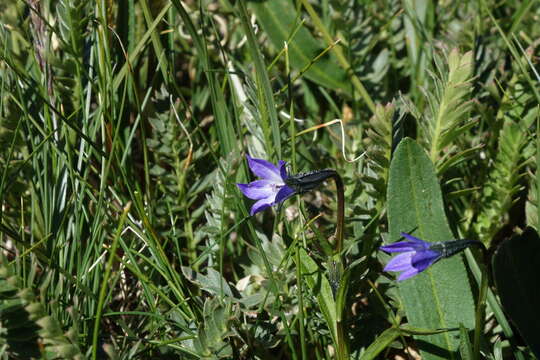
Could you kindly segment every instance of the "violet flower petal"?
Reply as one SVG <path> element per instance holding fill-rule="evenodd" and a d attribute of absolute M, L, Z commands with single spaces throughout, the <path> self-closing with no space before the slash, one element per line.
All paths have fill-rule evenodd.
<path fill-rule="evenodd" d="M 295 191 L 291 188 L 290 187 L 285 185 L 279 190 L 275 198 L 275 202 L 278 203 L 285 201 L 286 199 L 295 194 Z"/>
<path fill-rule="evenodd" d="M 263 159 L 257 159 L 246 155 L 250 169 L 260 179 L 246 184 L 237 184 L 238 187 L 245 196 L 251 199 L 258 200 L 251 208 L 250 213 L 252 215 L 278 203 L 280 203 L 296 193 L 296 190 L 286 185 L 285 181 L 288 177 L 285 161 L 279 160 L 277 166 Z"/>
<path fill-rule="evenodd" d="M 401 235 L 409 240 L 407 241 L 401 241 L 386 245 L 380 247 L 380 249 L 386 252 L 392 253 L 393 252 L 416 251 L 420 251 L 430 249 L 431 243 L 422 240 L 406 233 L 402 232 Z"/>
<path fill-rule="evenodd" d="M 420 272 L 418 269 L 414 268 L 411 267 L 411 268 L 401 273 L 397 279 L 399 281 L 405 280 L 416 275 Z"/>
<path fill-rule="evenodd" d="M 397 242 L 390 244 L 382 246 L 379 248 L 382 250 L 389 253 L 397 252 L 414 251 L 421 250 L 422 248 L 419 249 L 417 244 L 412 243 L 407 241 L 403 241 L 401 242 Z"/>
<path fill-rule="evenodd" d="M 427 250 L 420 252 L 416 252 L 412 257 L 411 262 L 411 266 L 419 270 L 420 272 L 424 270 L 430 266 L 439 259 L 441 258 L 441 253 L 435 251 Z"/>
<path fill-rule="evenodd" d="M 258 212 L 262 211 L 267 208 L 273 205 L 274 205 L 274 198 L 272 197 L 271 197 L 259 200 L 253 204 L 250 211 L 250 215 L 252 216 Z"/>
<path fill-rule="evenodd" d="M 245 196 L 249 198 L 254 200 L 258 200 L 266 198 L 273 195 L 275 191 L 274 192 L 273 182 L 269 180 L 257 180 L 247 184 L 237 184 L 238 187 Z"/>
<path fill-rule="evenodd" d="M 402 241 L 380 247 L 381 250 L 391 253 L 400 253 L 388 262 L 384 269 L 386 271 L 401 272 L 397 280 L 400 281 L 410 278 L 425 270 L 437 261 L 442 258 L 442 252 L 435 248 L 433 248 L 434 243 L 429 243 L 406 233 L 402 233 L 400 234 L 408 240 Z"/>
<path fill-rule="evenodd" d="M 275 165 L 263 159 L 259 159 L 253 158 L 248 155 L 246 155 L 248 162 L 249 167 L 254 174 L 262 179 L 271 180 L 275 183 L 279 184 L 283 184 L 283 180 L 281 177 L 280 171 L 278 169 Z"/>
<path fill-rule="evenodd" d="M 396 256 L 390 260 L 386 266 L 385 265 L 384 271 L 403 271 L 408 269 L 412 267 L 411 263 L 414 252 L 410 251 L 411 252 L 405 252 Z"/>
<path fill-rule="evenodd" d="M 429 247 L 429 243 L 425 241 L 411 235 L 407 233 L 403 232 L 400 233 L 401 236 L 406 238 L 410 241 L 414 243 L 420 244 L 427 245 L 426 248 Z"/>

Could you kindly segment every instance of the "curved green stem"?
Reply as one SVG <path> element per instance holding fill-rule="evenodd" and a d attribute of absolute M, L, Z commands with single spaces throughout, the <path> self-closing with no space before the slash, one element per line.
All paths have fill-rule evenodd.
<path fill-rule="evenodd" d="M 487 269 L 488 259 L 487 250 L 483 243 L 480 243 L 483 256 L 484 260 L 484 264 L 481 267 L 481 282 L 480 286 L 478 302 L 475 317 L 475 326 L 473 348 L 473 352 L 474 360 L 480 359 L 480 339 L 483 332 L 485 319 L 485 315 L 486 299 L 488 290 L 489 278 L 489 274 Z"/>
<path fill-rule="evenodd" d="M 343 182 L 339 174 L 336 171 L 333 176 L 336 186 L 338 206 L 337 220 L 337 224 L 335 236 L 336 246 L 336 253 L 341 259 L 341 253 L 343 245 L 344 227 L 344 209 L 345 205 L 344 194 L 344 187 Z"/>
<path fill-rule="evenodd" d="M 344 210 L 345 206 L 344 191 L 344 185 L 341 176 L 335 171 L 332 177 L 333 177 L 336 185 L 337 199 L 337 220 L 335 238 L 335 248 L 334 259 L 337 258 L 337 263 L 338 279 L 342 276 L 344 271 L 344 267 L 342 259 L 342 254 L 344 231 Z M 342 318 L 342 314 L 345 306 L 344 299 L 345 294 L 341 294 L 341 301 L 336 301 L 336 324 L 337 340 L 336 349 L 337 359 L 341 360 L 345 360 L 349 359 L 348 342 Z M 341 284 L 338 288 L 342 286 Z"/>

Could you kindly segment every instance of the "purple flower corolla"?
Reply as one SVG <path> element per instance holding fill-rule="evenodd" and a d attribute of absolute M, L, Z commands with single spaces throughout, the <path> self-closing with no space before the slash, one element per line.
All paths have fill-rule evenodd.
<path fill-rule="evenodd" d="M 242 193 L 249 198 L 258 201 L 253 204 L 250 211 L 250 215 L 252 215 L 274 205 L 282 202 L 294 194 L 295 190 L 285 184 L 285 182 L 288 177 L 285 161 L 279 160 L 277 166 L 265 160 L 253 158 L 248 155 L 246 155 L 250 169 L 261 180 L 256 180 L 247 184 L 237 184 Z"/>
<path fill-rule="evenodd" d="M 402 253 L 395 257 L 385 266 L 384 271 L 402 272 L 396 280 L 401 281 L 407 279 L 423 271 L 433 264 L 443 256 L 443 252 L 440 249 L 439 243 L 433 243 L 427 242 L 406 233 L 401 232 L 401 235 L 409 240 L 398 242 L 388 245 L 381 246 L 380 249 L 386 252 L 391 253 L 397 252 Z"/>

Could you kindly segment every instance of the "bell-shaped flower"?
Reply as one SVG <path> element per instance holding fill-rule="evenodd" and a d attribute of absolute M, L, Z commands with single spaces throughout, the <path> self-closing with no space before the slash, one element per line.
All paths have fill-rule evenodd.
<path fill-rule="evenodd" d="M 267 208 L 284 201 L 288 198 L 295 194 L 295 190 L 287 185 L 286 181 L 288 177 L 285 161 L 279 160 L 277 166 L 263 159 L 259 159 L 253 158 L 247 155 L 248 164 L 252 172 L 261 179 L 245 184 L 237 184 L 242 193 L 247 197 L 256 201 L 251 208 L 250 215 L 253 215 Z"/>
<path fill-rule="evenodd" d="M 401 236 L 406 237 L 407 241 L 396 242 L 392 244 L 381 246 L 380 249 L 389 253 L 401 253 L 388 262 L 383 271 L 401 272 L 397 280 L 399 281 L 407 279 L 418 274 L 426 269 L 442 258 L 447 258 L 463 250 L 469 246 L 474 244 L 481 245 L 480 241 L 468 240 L 456 240 L 441 242 L 427 242 L 406 233 L 402 232 Z"/>

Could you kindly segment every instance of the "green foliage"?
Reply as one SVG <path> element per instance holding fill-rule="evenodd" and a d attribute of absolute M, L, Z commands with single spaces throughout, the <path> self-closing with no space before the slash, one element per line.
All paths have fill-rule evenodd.
<path fill-rule="evenodd" d="M 314 359 L 395 357 L 440 344 L 471 358 L 481 356 L 525 360 L 530 354 L 498 303 L 498 290 L 488 292 L 486 314 L 475 321 L 480 339 L 472 339 L 471 291 L 480 277 L 480 258 L 467 252 L 467 279 L 459 257 L 442 260 L 420 277 L 399 285 L 382 269 L 388 258 L 377 250 L 383 239 L 397 240 L 397 234 L 419 225 L 426 240 L 480 239 L 489 246 L 521 232 L 525 225 L 538 227 L 539 161 L 531 161 L 538 143 L 538 72 L 539 5 L 534 2 L 462 2 L 329 0 L 325 1 L 134 1 L 0 1 L 0 249 L 2 276 L 0 280 L 0 353 L 3 358 L 54 358 L 177 359 Z M 244 197 L 235 184 L 256 180 L 245 161 L 245 154 L 271 161 L 286 160 L 289 172 L 333 168 L 341 175 L 345 188 L 345 235 L 342 254 L 335 254 L 336 188 L 331 181 L 250 218 L 247 211 L 254 201 Z M 404 160 L 404 150 L 393 153 L 401 138 L 412 137 L 429 153 L 430 162 L 410 139 L 404 142 L 414 156 Z M 413 329 L 419 312 L 442 314 L 435 321 Z M 438 328 L 450 326 L 460 309 L 464 328 L 451 332 Z M 430 297 L 434 289 L 442 293 L 437 313 Z M 409 289 L 419 284 L 425 295 Z M 430 190 L 423 196 L 412 196 L 418 190 Z M 422 205 L 411 219 L 413 204 Z M 365 151 L 365 157 L 349 161 Z M 431 286 L 424 278 L 434 276 Z"/>
<path fill-rule="evenodd" d="M 200 356 L 201 359 L 215 359 L 230 358 L 232 355 L 232 346 L 226 341 L 227 337 L 234 335 L 234 333 L 228 324 L 232 316 L 230 313 L 232 305 L 228 304 L 223 305 L 217 300 L 206 299 L 203 310 L 203 321 L 204 327 L 199 328 L 197 336 L 193 342 L 194 348 Z"/>
<path fill-rule="evenodd" d="M 186 119 L 176 117 L 166 89 L 161 88 L 150 101 L 148 107 L 148 119 L 151 129 L 149 138 L 146 139 L 146 143 L 153 156 L 149 170 L 150 177 L 153 181 L 156 195 L 155 212 L 159 217 L 172 216 L 179 216 L 184 207 L 184 199 L 188 198 L 186 186 L 185 173 L 186 167 L 189 163 L 190 158 L 183 158 L 188 151 L 189 143 L 183 138 L 185 134 L 182 130 L 182 124 Z M 202 152 L 198 152 L 195 156 L 200 156 Z"/>
<path fill-rule="evenodd" d="M 299 17 L 297 16 L 294 4 L 288 1 L 278 0 L 277 1 L 253 2 L 252 5 L 259 22 L 269 37 L 275 47 L 280 50 L 286 43 L 289 58 L 292 66 L 297 70 L 304 72 L 306 77 L 311 80 L 326 87 L 331 88 L 339 89 L 346 93 L 350 93 L 350 87 L 346 81 L 346 74 L 344 70 L 340 69 L 332 53 L 324 55 L 325 48 L 320 46 L 320 44 L 301 23 L 298 23 Z M 313 63 L 313 59 L 317 58 L 322 55 L 324 56 Z"/>
<path fill-rule="evenodd" d="M 540 174 L 537 170 L 535 176 L 531 176 L 529 182 L 530 186 L 529 188 L 528 197 L 525 208 L 526 216 L 526 222 L 528 226 L 533 227 L 539 231 L 539 225 L 540 215 L 539 217 L 540 206 L 538 206 L 538 195 L 540 187 Z M 537 128 L 536 144 L 535 161 L 536 169 L 540 169 L 540 138 L 538 135 L 540 129 Z"/>
<path fill-rule="evenodd" d="M 367 155 L 370 160 L 366 169 L 366 174 L 363 178 L 364 182 L 369 183 L 372 187 L 367 192 L 371 197 L 378 200 L 379 207 L 382 207 L 386 199 L 386 193 L 390 164 L 394 141 L 394 130 L 398 125 L 395 121 L 395 104 L 389 104 L 384 107 L 382 105 L 378 105 L 375 113 L 370 120 L 370 126 L 366 133 L 365 146 L 367 150 Z"/>
<path fill-rule="evenodd" d="M 475 231 L 481 235 L 482 240 L 489 243 L 497 233 L 510 219 L 511 210 L 520 197 L 520 192 L 524 191 L 524 183 L 523 178 L 526 173 L 526 166 L 534 152 L 534 148 L 531 146 L 529 129 L 538 117 L 538 110 L 532 103 L 532 95 L 526 92 L 522 84 L 516 83 L 509 89 L 505 101 L 507 109 L 504 113 L 502 120 L 503 123 L 498 136 L 499 141 L 494 164 L 485 185 L 482 197 L 482 210 L 475 223 Z"/>
<path fill-rule="evenodd" d="M 472 89 L 471 76 L 474 65 L 472 51 L 461 55 L 458 50 L 454 49 L 448 55 L 447 61 L 447 69 L 444 68 L 446 64 L 442 64 L 438 57 L 434 57 L 437 70 L 437 74 L 432 76 L 433 86 L 424 93 L 429 105 L 429 113 L 422 123 L 424 133 L 424 137 L 431 161 L 436 165 L 438 173 L 443 173 L 453 164 L 463 159 L 466 154 L 463 152 L 456 154 L 456 145 L 459 144 L 458 139 L 475 123 L 467 119 L 472 103 L 468 97 Z"/>
<path fill-rule="evenodd" d="M 532 185 L 528 194 L 525 211 L 526 211 L 526 221 L 527 225 L 537 229 L 539 224 L 538 219 L 538 191 Z"/>
<path fill-rule="evenodd" d="M 33 289 L 24 287 L 22 280 L 11 270 L 12 266 L 0 264 L 0 335 L 0 345 L 3 349 L 0 354 L 12 358 L 33 358 L 54 359 L 58 358 L 69 359 L 83 359 L 84 357 L 79 348 L 77 329 L 73 327 L 66 331 L 62 330 L 62 326 L 57 319 L 47 313 L 46 304 L 40 302 Z"/>

